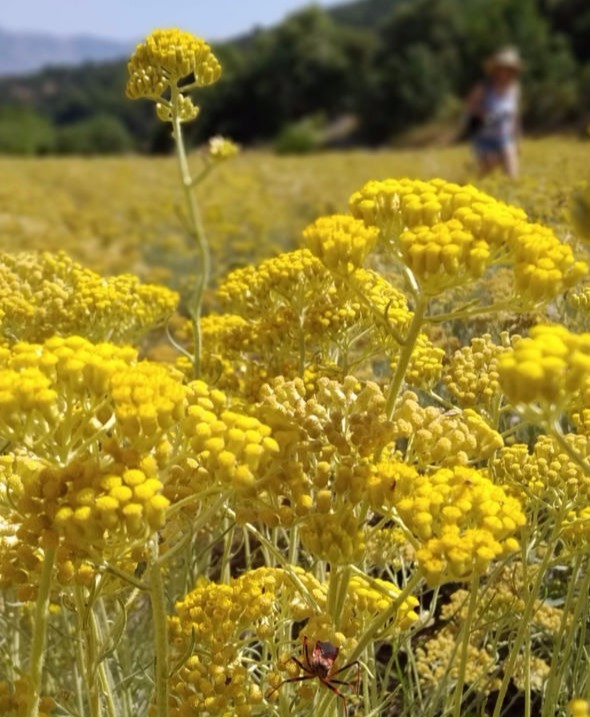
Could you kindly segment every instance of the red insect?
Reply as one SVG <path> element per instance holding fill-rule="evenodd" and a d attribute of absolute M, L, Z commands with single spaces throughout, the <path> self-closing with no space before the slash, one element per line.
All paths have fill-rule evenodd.
<path fill-rule="evenodd" d="M 357 659 L 335 670 L 335 663 L 339 653 L 339 648 L 329 642 L 317 641 L 310 655 L 307 637 L 303 637 L 303 661 L 294 656 L 290 658 L 295 661 L 305 674 L 297 677 L 288 678 L 284 680 L 267 694 L 267 698 L 287 683 L 303 681 L 316 678 L 324 685 L 343 700 L 344 716 L 348 717 L 348 710 L 346 698 L 337 685 L 354 686 L 354 692 L 358 695 L 360 683 L 360 665 Z M 348 681 L 334 678 L 354 665 L 357 669 L 356 680 Z"/>

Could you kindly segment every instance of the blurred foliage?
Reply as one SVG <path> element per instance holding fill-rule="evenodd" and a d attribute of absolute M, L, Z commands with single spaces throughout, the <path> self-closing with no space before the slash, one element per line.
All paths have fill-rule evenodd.
<path fill-rule="evenodd" d="M 257 31 L 214 47 L 225 69 L 221 82 L 200 92 L 198 100 L 205 110 L 192 128 L 191 142 L 198 144 L 216 132 L 229 135 L 244 144 L 265 142 L 293 134 L 320 113 L 329 122 L 343 115 L 354 115 L 358 121 L 351 142 L 379 144 L 441 116 L 441 109 L 462 98 L 481 75 L 481 61 L 499 46 L 510 43 L 520 46 L 525 62 L 523 84 L 525 128 L 543 131 L 586 125 L 590 111 L 590 45 L 587 40 L 590 29 L 590 7 L 587 0 L 361 0 L 325 10 L 313 5 L 293 14 L 276 27 Z M 78 124 L 100 114 L 102 126 L 94 152 L 120 152 L 129 149 L 131 135 L 134 149 L 158 154 L 170 150 L 169 128 L 159 126 L 148 103 L 129 103 L 124 96 L 125 68 L 123 63 L 106 63 L 67 69 L 51 68 L 30 77 L 5 79 L 0 82 L 0 106 L 17 105 L 43 116 L 59 130 L 57 143 L 25 142 L 21 150 L 6 129 L 0 135 L 0 151 L 45 152 L 49 150 L 68 151 L 94 128 Z M 105 124 L 106 116 L 113 120 L 109 136 Z M 19 124 L 18 113 L 12 115 L 14 126 Z"/>
<path fill-rule="evenodd" d="M 56 148 L 59 153 L 68 154 L 79 154 L 86 155 L 108 153 L 119 153 L 131 150 L 133 146 L 133 139 L 124 124 L 115 116 L 100 114 L 63 127 L 57 137 Z"/>
<path fill-rule="evenodd" d="M 7 154 L 18 154 L 29 155 L 44 154 L 53 150 L 55 145 L 55 129 L 50 121 L 35 111 L 25 107 L 9 106 L 0 108 L 0 149 Z"/>

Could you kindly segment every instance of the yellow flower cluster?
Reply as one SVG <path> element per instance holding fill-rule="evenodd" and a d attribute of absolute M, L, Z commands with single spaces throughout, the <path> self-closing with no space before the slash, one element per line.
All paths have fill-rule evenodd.
<path fill-rule="evenodd" d="M 560 242 L 550 228 L 528 222 L 524 211 L 498 201 L 471 186 L 462 186 L 438 179 L 429 181 L 388 179 L 383 181 L 370 181 L 350 198 L 350 208 L 353 215 L 364 220 L 367 225 L 377 227 L 405 265 L 411 269 L 424 291 L 430 294 L 436 294 L 448 287 L 463 284 L 466 280 L 479 278 L 490 264 L 500 261 L 513 265 L 515 286 L 521 298 L 534 302 L 549 299 L 575 284 L 588 271 L 585 262 L 576 261 L 570 247 Z"/>
<path fill-rule="evenodd" d="M 318 257 L 327 268 L 337 274 L 347 275 L 352 273 L 363 264 L 365 260 L 376 244 L 379 231 L 374 227 L 367 227 L 363 222 L 348 215 L 333 215 L 320 218 L 304 230 L 303 235 L 304 241 L 307 247 L 314 255 Z"/>
<path fill-rule="evenodd" d="M 48 253 L 23 252 L 16 254 L 0 254 L 0 331 L 4 340 L 42 341 L 54 334 L 78 334 L 90 340 L 120 343 L 137 341 L 142 334 L 165 321 L 175 310 L 178 300 L 176 293 L 159 286 L 142 285 L 136 277 L 128 274 L 106 279 L 74 262 L 63 252 L 55 254 Z"/>
<path fill-rule="evenodd" d="M 393 417 L 394 436 L 410 439 L 407 458 L 421 466 L 443 466 L 466 465 L 472 461 L 485 460 L 491 457 L 493 453 L 504 445 L 501 435 L 489 426 L 479 414 L 472 409 L 446 411 L 434 406 L 423 408 L 419 403 L 415 393 L 405 392 Z"/>
<path fill-rule="evenodd" d="M 310 302 L 314 294 L 325 284 L 331 284 L 331 277 L 319 260 L 307 249 L 292 251 L 261 262 L 258 266 L 248 266 L 235 270 L 227 275 L 218 288 L 216 294 L 218 299 L 224 307 L 235 311 L 246 317 L 257 318 L 265 305 L 270 306 L 275 294 L 302 309 Z"/>
<path fill-rule="evenodd" d="M 434 346 L 426 334 L 419 333 L 405 376 L 406 383 L 412 386 L 427 390 L 433 387 L 440 379 L 443 369 L 443 361 L 445 357 L 445 353 L 444 349 Z M 395 370 L 396 362 L 392 362 L 392 370 Z"/>
<path fill-rule="evenodd" d="M 503 446 L 503 440 L 499 433 L 492 429 L 478 413 L 471 409 L 467 409 L 462 412 L 451 411 L 440 414 L 430 422 L 425 422 L 424 426 L 416 432 L 412 449 L 419 465 L 465 465 L 474 460 L 486 460 L 497 450 Z"/>
<path fill-rule="evenodd" d="M 181 383 L 180 376 L 162 364 L 142 362 L 134 366 L 122 369 L 111 377 L 110 388 L 119 433 L 131 442 L 135 450 L 141 452 L 148 452 L 160 442 L 163 435 L 172 427 L 178 424 L 184 417 L 188 403 L 185 386 Z"/>
<path fill-rule="evenodd" d="M 424 646 L 416 647 L 416 667 L 425 687 L 435 689 L 450 674 L 453 679 L 457 679 L 459 672 L 459 666 L 457 658 L 457 632 L 443 628 L 438 630 L 436 636 L 428 640 Z M 480 647 L 471 643 L 467 646 L 467 661 L 464 680 L 467 685 L 475 686 L 478 691 L 485 693 L 500 689 L 500 681 L 495 674 L 497 667 L 494 653 L 490 647 Z"/>
<path fill-rule="evenodd" d="M 370 578 L 356 575 L 351 577 L 347 591 L 347 598 L 344 608 L 343 624 L 351 623 L 350 614 L 362 615 L 365 624 L 385 611 L 400 594 L 400 589 L 391 582 L 376 578 Z M 419 604 L 416 598 L 409 596 L 400 605 L 396 613 L 395 620 L 391 620 L 391 627 L 400 630 L 409 629 L 419 619 L 415 611 Z M 357 620 L 355 626 L 356 634 L 360 634 L 364 626 Z"/>
<path fill-rule="evenodd" d="M 482 472 L 464 467 L 441 469 L 430 475 L 408 475 L 407 471 L 400 471 L 393 493 L 393 503 L 405 525 L 421 546 L 415 554 L 429 584 L 434 585 L 453 580 L 467 581 L 475 574 L 484 572 L 492 561 L 517 549 L 519 544 L 513 535 L 526 521 L 518 500 L 508 494 L 504 488 L 497 486 Z"/>
<path fill-rule="evenodd" d="M 169 86 L 177 87 L 178 81 L 193 75 L 195 86 L 207 86 L 217 81 L 221 74 L 221 66 L 208 45 L 201 39 L 189 33 L 176 29 L 159 29 L 151 33 L 143 43 L 138 44 L 128 64 L 129 77 L 126 89 L 127 96 L 132 100 L 143 97 L 154 100 L 158 100 Z"/>
<path fill-rule="evenodd" d="M 172 695 L 176 706 L 171 708 L 171 717 L 195 717 L 205 712 L 211 715 L 226 715 L 228 711 L 240 717 L 246 717 L 259 709 L 263 693 L 252 671 L 248 669 L 256 644 L 273 642 L 281 620 L 302 621 L 309 619 L 317 610 L 313 601 L 318 598 L 325 604 L 325 591 L 317 580 L 300 568 L 294 567 L 289 570 L 266 568 L 248 571 L 226 585 L 203 580 L 176 605 L 177 616 L 170 619 L 170 634 L 181 655 L 189 643 L 199 647 L 170 679 Z"/>
<path fill-rule="evenodd" d="M 231 272 L 216 293 L 222 306 L 233 313 L 211 315 L 203 320 L 204 364 L 207 378 L 226 389 L 238 388 L 242 394 L 255 398 L 261 385 L 270 378 L 280 375 L 290 378 L 305 376 L 311 383 L 313 375 L 345 376 L 351 365 L 367 365 L 377 353 L 392 357 L 399 352 L 399 341 L 412 317 L 403 294 L 376 272 L 360 268 L 348 277 L 334 276 L 309 251 L 305 249 L 279 255 L 256 266 L 250 266 Z M 440 350 L 434 349 L 424 335 L 410 369 L 412 375 L 431 382 L 440 372 Z"/>
<path fill-rule="evenodd" d="M 226 401 L 225 396 L 219 391 L 212 391 L 203 381 L 195 381 L 188 386 L 188 400 L 189 404 L 183 423 L 183 430 L 188 439 L 188 443 L 193 456 L 206 470 L 211 478 L 217 481 L 229 492 L 235 492 L 245 497 L 261 498 L 262 487 L 259 483 L 259 475 L 279 449 L 277 442 L 271 436 L 271 428 L 255 418 L 228 409 L 223 405 Z"/>
<path fill-rule="evenodd" d="M 209 140 L 208 147 L 208 158 L 216 162 L 227 160 L 237 155 L 240 150 L 239 146 L 230 139 L 220 136 L 214 136 Z"/>
<path fill-rule="evenodd" d="M 509 400 L 515 404 L 537 403 L 546 410 L 554 411 L 571 403 L 573 395 L 577 392 L 585 390 L 590 376 L 590 334 L 573 334 L 561 325 L 538 325 L 531 329 L 529 338 L 524 338 L 516 342 L 512 351 L 504 353 L 498 360 L 498 369 L 501 385 Z"/>
<path fill-rule="evenodd" d="M 302 380 L 287 381 L 277 378 L 261 389 L 261 400 L 256 409 L 256 415 L 272 428 L 273 436 L 279 444 L 281 469 L 268 485 L 269 494 L 268 515 L 262 513 L 266 520 L 283 521 L 296 515 L 300 517 L 302 531 L 315 551 L 323 556 L 330 552 L 335 556 L 357 550 L 338 521 L 344 520 L 351 531 L 361 539 L 360 525 L 350 507 L 367 497 L 374 468 L 368 456 L 391 441 L 393 428 L 384 413 L 385 399 L 380 389 L 373 383 L 362 385 L 351 375 L 340 382 L 321 377 L 315 388 L 308 390 Z M 363 539 L 359 544 L 358 551 L 365 549 Z"/>
<path fill-rule="evenodd" d="M 465 229 L 459 220 L 454 219 L 429 226 L 420 225 L 412 229 L 406 229 L 400 234 L 399 243 L 403 259 L 421 285 L 431 294 L 438 294 L 448 287 L 459 283 L 464 284 L 467 278 L 476 279 L 482 276 L 491 260 L 493 250 L 487 242 L 475 239 L 473 233 Z"/>
<path fill-rule="evenodd" d="M 455 352 L 445 370 L 443 376 L 443 381 L 460 407 L 488 407 L 500 394 L 499 377 L 497 366 L 499 356 L 507 350 L 508 334 L 501 334 L 501 345 L 494 344 L 490 334 L 485 334 L 480 337 L 474 337 L 468 345 Z"/>
<path fill-rule="evenodd" d="M 590 478 L 580 465 L 575 462 L 554 437 L 542 435 L 537 440 L 531 453 L 528 446 L 520 443 L 502 449 L 492 461 L 492 469 L 497 481 L 510 484 L 521 488 L 523 497 L 527 496 L 530 501 L 532 495 L 539 500 L 539 504 L 544 506 L 551 505 L 555 507 L 565 503 L 578 510 L 586 506 L 590 498 Z M 590 439 L 584 435 L 567 434 L 564 439 L 571 449 L 587 461 L 590 456 Z"/>
<path fill-rule="evenodd" d="M 364 556 L 366 547 L 365 531 L 360 520 L 355 515 L 352 510 L 341 510 L 334 514 L 315 513 L 307 517 L 301 529 L 301 539 L 304 546 L 313 555 L 334 565 L 359 563 Z"/>
<path fill-rule="evenodd" d="M 22 520 L 18 538 L 34 544 L 39 535 L 46 537 L 53 535 L 72 550 L 75 557 L 93 556 L 103 560 L 130 552 L 133 543 L 143 544 L 150 535 L 163 526 L 169 501 L 162 494 L 163 485 L 158 477 L 156 464 L 144 460 L 144 470 L 115 465 L 104 469 L 90 461 L 76 461 L 63 468 L 45 468 L 32 475 L 24 476 L 18 485 L 13 481 L 10 492 L 15 511 Z"/>
<path fill-rule="evenodd" d="M 109 410 L 97 411 L 98 407 L 104 406 L 104 394 L 108 391 L 110 380 L 116 373 L 136 362 L 136 350 L 129 347 L 118 347 L 108 343 L 94 344 L 80 337 L 74 336 L 65 338 L 53 337 L 43 344 L 17 343 L 10 349 L 0 347 L 0 433 L 7 439 L 32 449 L 37 456 L 53 461 L 62 459 L 64 464 L 94 436 L 104 433 L 110 417 Z"/>

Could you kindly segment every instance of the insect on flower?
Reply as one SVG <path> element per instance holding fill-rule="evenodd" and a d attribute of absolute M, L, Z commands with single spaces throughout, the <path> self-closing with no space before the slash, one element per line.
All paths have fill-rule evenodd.
<path fill-rule="evenodd" d="M 348 717 L 348 709 L 345 695 L 340 690 L 338 685 L 354 686 L 354 693 L 358 695 L 360 683 L 360 665 L 357 659 L 335 670 L 335 665 L 339 652 L 339 648 L 329 642 L 317 641 L 310 655 L 307 637 L 303 637 L 303 661 L 293 656 L 289 659 L 293 659 L 305 674 L 283 680 L 279 685 L 271 690 L 266 696 L 268 698 L 285 684 L 292 682 L 299 682 L 316 678 L 324 685 L 343 700 L 344 716 Z M 338 675 L 356 665 L 357 672 L 356 679 L 351 681 L 335 679 Z"/>

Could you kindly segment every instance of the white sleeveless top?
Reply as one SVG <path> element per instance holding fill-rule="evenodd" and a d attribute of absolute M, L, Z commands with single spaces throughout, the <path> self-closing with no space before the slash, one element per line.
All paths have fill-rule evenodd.
<path fill-rule="evenodd" d="M 514 83 L 503 92 L 499 92 L 490 84 L 485 84 L 482 101 L 483 123 L 478 135 L 483 138 L 509 140 L 514 138 L 519 101 L 520 90 L 518 84 Z"/>

